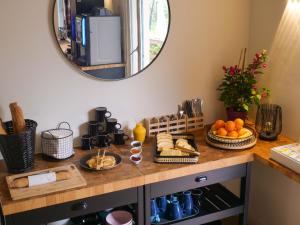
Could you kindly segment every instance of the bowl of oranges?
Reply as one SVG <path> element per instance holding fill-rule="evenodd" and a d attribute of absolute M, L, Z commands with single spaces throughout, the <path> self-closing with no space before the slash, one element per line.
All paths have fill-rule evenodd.
<path fill-rule="evenodd" d="M 245 126 L 245 124 L 243 120 L 239 118 L 238 118 L 233 121 L 230 120 L 225 122 L 224 120 L 218 120 L 212 125 L 210 130 L 208 133 L 209 136 L 214 139 L 223 142 L 238 142 L 247 140 L 253 137 L 254 133 L 254 131 L 250 128 Z"/>

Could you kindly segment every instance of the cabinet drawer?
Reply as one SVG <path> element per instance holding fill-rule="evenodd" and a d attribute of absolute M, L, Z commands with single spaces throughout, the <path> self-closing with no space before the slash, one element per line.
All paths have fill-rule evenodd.
<path fill-rule="evenodd" d="M 15 214 L 7 217 L 7 225 L 22 225 L 27 224 L 34 225 L 38 225 L 68 218 L 75 217 L 88 214 L 93 213 L 107 209 L 121 206 L 129 204 L 137 203 L 138 199 L 138 191 L 138 188 L 129 189 L 102 195 L 74 201 L 63 204 L 56 205 L 34 210 L 22 213 Z"/>
<path fill-rule="evenodd" d="M 151 199 L 156 197 L 174 193 L 195 188 L 209 185 L 226 181 L 237 178 L 246 176 L 246 164 L 243 164 L 234 166 L 210 171 L 179 178 L 169 180 L 152 184 L 150 185 Z"/>

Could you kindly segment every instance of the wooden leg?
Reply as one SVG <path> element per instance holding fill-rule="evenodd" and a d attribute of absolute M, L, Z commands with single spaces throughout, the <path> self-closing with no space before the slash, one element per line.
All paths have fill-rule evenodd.
<path fill-rule="evenodd" d="M 250 187 L 251 171 L 252 163 L 247 163 L 247 169 L 246 176 L 242 178 L 241 179 L 241 189 L 240 193 L 241 199 L 244 205 L 244 210 L 243 214 L 240 215 L 239 222 L 240 225 L 247 225 L 248 213 L 249 199 Z"/>

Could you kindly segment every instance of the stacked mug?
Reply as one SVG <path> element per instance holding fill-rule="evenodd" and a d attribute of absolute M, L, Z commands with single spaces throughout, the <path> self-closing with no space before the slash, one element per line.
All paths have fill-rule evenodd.
<path fill-rule="evenodd" d="M 81 140 L 82 144 L 82 150 L 90 150 L 95 147 L 101 148 L 106 147 L 113 143 L 117 145 L 123 145 L 128 138 L 129 140 L 129 136 L 127 136 L 121 128 L 121 124 L 115 118 L 111 118 L 112 114 L 108 111 L 106 107 L 99 107 L 95 109 L 96 120 L 90 121 L 88 123 L 88 134 L 82 136 Z"/>
<path fill-rule="evenodd" d="M 195 214 L 195 209 L 199 209 L 202 204 L 203 192 L 200 187 L 199 189 L 196 189 L 177 193 L 166 196 L 162 196 L 155 199 L 151 199 L 151 223 L 160 223 L 162 219 L 166 219 L 170 221 L 180 220 L 186 217 L 191 216 Z"/>

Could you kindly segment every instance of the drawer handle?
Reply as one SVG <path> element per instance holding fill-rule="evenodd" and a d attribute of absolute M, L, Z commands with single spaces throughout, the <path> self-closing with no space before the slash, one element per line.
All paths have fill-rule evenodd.
<path fill-rule="evenodd" d="M 201 177 L 196 177 L 195 179 L 196 183 L 197 181 L 198 183 L 207 181 L 207 177 L 205 176 L 199 176 Z"/>
<path fill-rule="evenodd" d="M 78 211 L 87 209 L 88 205 L 86 202 L 79 202 L 81 203 L 74 204 L 71 208 L 72 211 Z"/>

